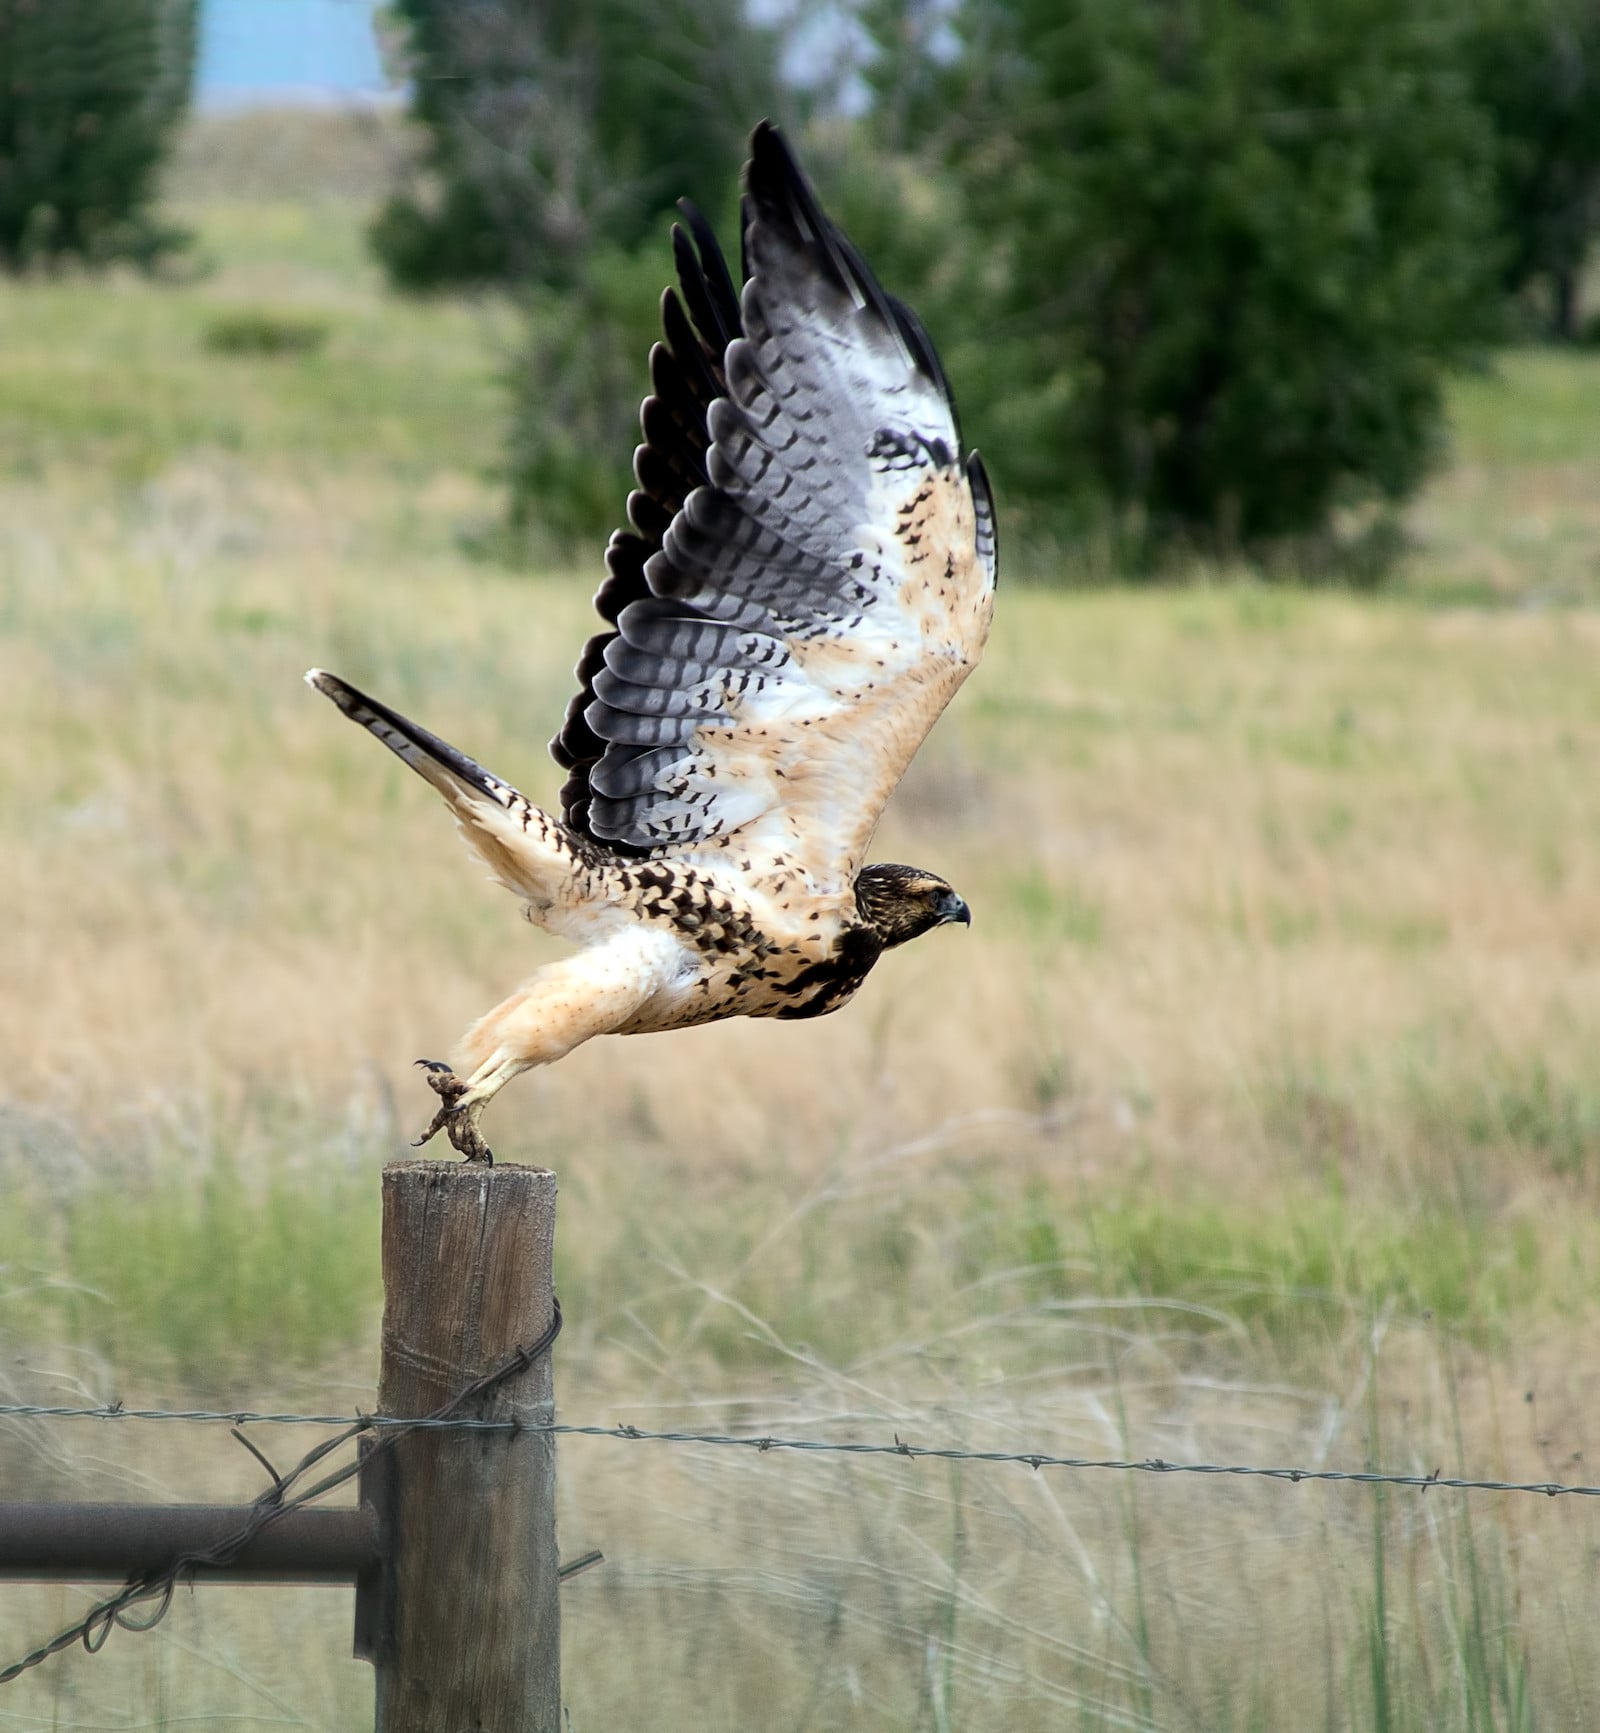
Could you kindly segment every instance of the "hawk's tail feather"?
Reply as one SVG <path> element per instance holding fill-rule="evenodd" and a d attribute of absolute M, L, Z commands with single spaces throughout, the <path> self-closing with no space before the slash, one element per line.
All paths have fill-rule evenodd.
<path fill-rule="evenodd" d="M 334 675 L 318 668 L 306 673 L 306 682 L 331 700 L 350 719 L 360 724 L 405 762 L 448 797 L 465 792 L 481 796 L 504 809 L 524 801 L 519 792 L 459 750 L 406 717 Z"/>

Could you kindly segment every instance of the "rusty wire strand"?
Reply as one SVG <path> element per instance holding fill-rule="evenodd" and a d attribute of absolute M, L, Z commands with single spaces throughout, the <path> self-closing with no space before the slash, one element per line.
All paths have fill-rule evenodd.
<path fill-rule="evenodd" d="M 132 1580 L 114 1595 L 96 1603 L 80 1621 L 0 1671 L 0 1686 L 80 1642 L 89 1653 L 98 1653 L 115 1628 L 145 1632 L 159 1623 L 169 1609 L 177 1586 L 199 1570 L 226 1566 L 262 1531 L 290 1510 L 300 1509 L 353 1478 L 377 1453 L 389 1450 L 411 1431 L 448 1425 L 463 1406 L 493 1391 L 506 1380 L 525 1371 L 551 1349 L 564 1323 L 559 1300 L 552 1297 L 552 1321 L 538 1339 L 466 1386 L 428 1416 L 404 1422 L 387 1416 L 384 1433 L 365 1456 L 300 1487 L 309 1471 L 340 1447 L 374 1428 L 372 1417 L 338 1417 L 329 1423 L 343 1427 L 338 1434 L 317 1444 L 281 1477 L 261 1458 L 274 1480 L 250 1506 L 238 1529 L 211 1547 L 180 1554 L 160 1572 Z M 105 1418 L 126 1413 L 115 1405 L 98 1412 Z M 155 1607 L 143 1616 L 134 1615 L 133 1609 L 154 1601 Z M 6 1412 L 18 1417 L 21 1405 L 8 1405 Z M 215 1416 L 236 1421 L 249 1417 Z"/>

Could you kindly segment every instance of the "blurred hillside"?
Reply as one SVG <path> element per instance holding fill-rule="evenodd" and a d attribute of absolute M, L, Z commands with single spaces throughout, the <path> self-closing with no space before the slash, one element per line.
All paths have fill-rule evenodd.
<path fill-rule="evenodd" d="M 346 200 L 370 209 L 378 203 L 410 161 L 416 148 L 402 113 L 395 107 L 251 107 L 229 112 L 201 112 L 192 116 L 178 137 L 165 182 L 166 196 L 177 205 L 247 202 Z"/>

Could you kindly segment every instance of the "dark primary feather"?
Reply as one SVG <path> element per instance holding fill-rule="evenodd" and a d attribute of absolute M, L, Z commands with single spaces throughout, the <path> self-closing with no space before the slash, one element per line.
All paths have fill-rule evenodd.
<path fill-rule="evenodd" d="M 675 224 L 673 236 L 675 263 L 694 324 L 713 354 L 720 357 L 741 328 L 739 296 L 710 223 L 690 200 L 683 200 L 680 206 L 694 243 Z"/>
<path fill-rule="evenodd" d="M 675 224 L 672 239 L 681 294 L 667 289 L 662 300 L 664 343 L 656 345 L 650 357 L 653 392 L 640 408 L 644 441 L 634 455 L 638 487 L 628 501 L 632 530 L 614 533 L 607 551 L 608 575 L 596 597 L 597 612 L 614 626 L 625 607 L 651 597 L 644 566 L 660 549 L 670 523 L 694 488 L 705 483 L 709 407 L 726 386 L 722 356 L 739 327 L 738 299 L 712 231 L 701 214 L 685 200 L 682 209 L 694 240 Z M 570 773 L 560 795 L 564 821 L 581 834 L 597 836 L 590 822 L 592 773 L 612 743 L 648 749 L 663 739 L 648 726 L 648 700 L 610 685 L 611 698 L 622 700 L 620 708 L 607 704 L 606 651 L 621 635 L 613 631 L 594 635 L 586 645 L 576 671 L 579 689 L 550 748 L 557 764 Z M 610 836 L 598 840 L 622 854 L 645 855 L 654 851 Z"/>

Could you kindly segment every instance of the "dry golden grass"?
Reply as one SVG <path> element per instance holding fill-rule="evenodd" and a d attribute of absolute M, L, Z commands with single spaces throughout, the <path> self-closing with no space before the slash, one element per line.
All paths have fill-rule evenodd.
<path fill-rule="evenodd" d="M 917 766 L 878 848 L 945 870 L 975 905 L 977 926 L 889 960 L 848 1015 L 797 1028 L 741 1024 L 587 1051 L 515 1091 L 496 1112 L 508 1150 L 579 1140 L 597 1148 L 643 1116 L 664 1128 L 676 1162 L 706 1172 L 779 1151 L 799 1171 L 980 1107 L 1055 1111 L 1071 1126 L 1047 1159 L 1075 1174 L 1139 1163 L 1156 1184 L 1383 1178 L 1408 1198 L 1475 1177 L 1504 1205 L 1585 1181 L 1587 1139 L 1561 1141 L 1563 1114 L 1581 1131 L 1595 1105 L 1588 1063 L 1600 1014 L 1600 792 L 1586 775 L 1600 729 L 1593 671 L 1600 630 L 1588 612 L 1472 611 L 1223 587 L 1174 595 L 1009 593 L 989 661 Z M 434 1053 L 546 952 L 505 896 L 481 881 L 424 789 L 311 702 L 296 676 L 311 661 L 342 668 L 549 800 L 557 777 L 541 750 L 587 622 L 587 578 L 514 576 L 468 564 L 437 529 L 413 552 L 371 523 L 370 477 L 262 477 L 230 458 L 197 456 L 121 498 L 76 500 L 56 481 L 11 483 L 4 560 L 12 631 L 3 645 L 4 897 L 28 915 L 10 941 L 14 991 L 0 1005 L 11 1094 L 99 1126 L 132 1109 L 268 1088 L 328 1103 L 374 1067 L 414 1116 L 426 1099 L 404 1069 L 415 1053 Z M 1549 1093 L 1554 1124 L 1489 1137 L 1489 1173 L 1461 1175 L 1460 1132 L 1498 1088 Z M 469 481 L 441 477 L 409 505 L 448 520 L 476 502 Z"/>
<path fill-rule="evenodd" d="M 991 654 L 912 772 L 875 851 L 944 871 L 974 905 L 976 925 L 890 958 L 842 1016 L 594 1045 L 502 1097 L 486 1129 L 504 1156 L 549 1162 L 563 1177 L 564 1406 L 569 1418 L 731 1424 L 1020 1448 L 1587 1478 L 1600 1168 L 1600 681 L 1597 359 L 1518 355 L 1458 395 L 1459 461 L 1418 504 L 1405 580 L 1386 596 L 1278 592 L 1225 572 L 1178 591 L 1063 593 L 1007 582 Z M 547 951 L 461 851 L 431 793 L 299 684 L 306 665 L 337 668 L 548 800 L 558 776 L 544 754 L 587 623 L 593 571 L 506 573 L 470 552 L 496 508 L 495 320 L 485 309 L 390 304 L 361 258 L 354 207 L 287 201 L 195 207 L 218 270 L 182 288 L 67 283 L 4 289 L 0 385 L 0 905 L 12 912 L 0 972 L 1 1329 L 11 1390 L 351 1405 L 371 1392 L 373 1169 L 427 1111 L 408 1061 L 437 1052 Z M 974 1728 L 1585 1725 L 1600 1685 L 1588 1624 L 1590 1506 L 1172 1480 L 1144 1483 L 919 1464 L 687 1455 L 573 1441 L 563 1450 L 563 1542 L 611 1560 L 569 1590 L 567 1675 L 576 1729 L 625 1723 L 648 1688 L 659 1726 Z M 154 1635 L 62 1661 L 0 1705 L 21 1726 L 356 1722 L 369 1687 L 347 1653 L 346 1597 L 203 1591 Z M 223 1440 L 119 1432 L 0 1438 L 8 1487 L 203 1498 L 253 1486 Z M 326 321 L 318 354 L 218 357 L 205 349 L 207 321 L 240 303 Z M 5 1649 L 48 1632 L 75 1597 L 3 1591 Z"/>

